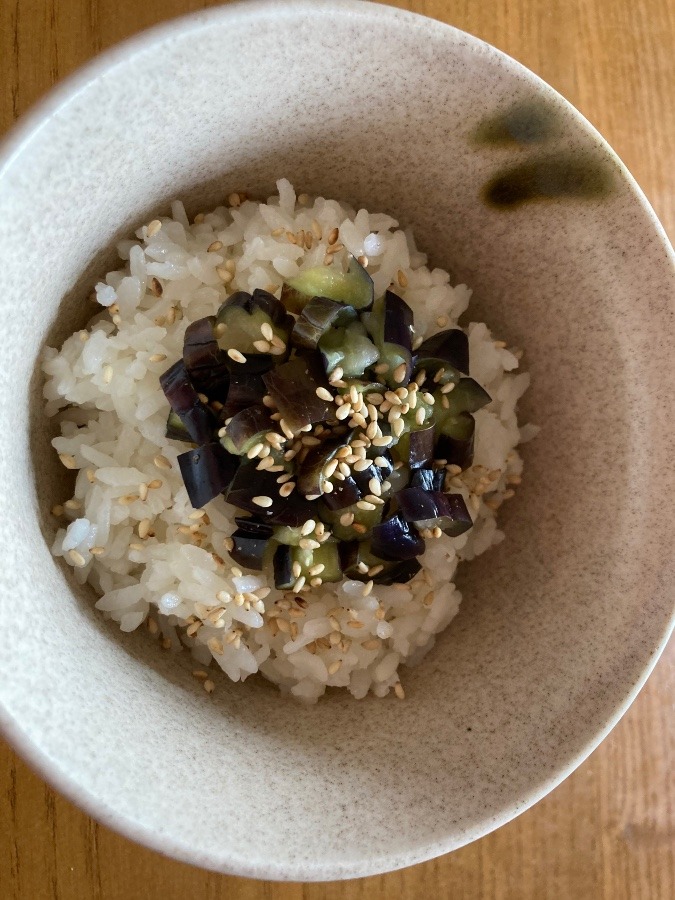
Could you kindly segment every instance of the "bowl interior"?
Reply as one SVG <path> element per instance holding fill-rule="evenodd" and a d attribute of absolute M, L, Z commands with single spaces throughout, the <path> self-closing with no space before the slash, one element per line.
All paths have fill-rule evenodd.
<path fill-rule="evenodd" d="M 365 3 L 228 6 L 174 25 L 110 53 L 15 140 L 0 171 L 0 299 L 7 333 L 0 349 L 0 479 L 4 502 L 0 610 L 0 721 L 47 776 L 102 820 L 162 850 L 199 864 L 255 876 L 316 879 L 362 875 L 411 863 L 459 846 L 514 816 L 566 775 L 605 734 L 648 671 L 666 635 L 672 611 L 671 528 L 661 498 L 672 483 L 672 443 L 665 415 L 673 396 L 672 257 L 652 213 L 616 157 L 576 112 L 530 73 L 481 42 L 437 23 Z M 315 707 L 303 708 L 257 678 L 235 686 L 223 678 L 212 698 L 193 682 L 188 656 L 162 653 L 146 634 L 122 635 L 92 610 L 92 600 L 50 556 L 50 506 L 67 494 L 63 472 L 49 446 L 50 424 L 42 416 L 38 353 L 82 325 L 93 310 L 86 298 L 97 275 L 113 263 L 113 240 L 181 197 L 193 213 L 214 206 L 234 188 L 265 198 L 282 175 L 304 190 L 390 213 L 415 230 L 419 248 L 476 290 L 467 320 L 486 320 L 498 336 L 523 348 L 533 384 L 520 409 L 543 430 L 525 450 L 525 480 L 502 518 L 508 540 L 461 571 L 462 611 L 421 666 L 407 674 L 405 703 L 331 696 Z M 594 177 L 587 194 L 496 208 L 483 199 L 487 183 L 514 167 L 571 158 L 584 161 Z M 544 109 L 551 128 L 528 144 L 479 143 L 476 130 L 514 108 Z"/>

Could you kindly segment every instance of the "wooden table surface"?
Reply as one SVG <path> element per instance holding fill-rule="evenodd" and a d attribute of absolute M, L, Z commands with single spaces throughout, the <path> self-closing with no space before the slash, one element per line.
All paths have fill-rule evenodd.
<path fill-rule="evenodd" d="M 597 751 L 557 790 L 509 825 L 453 854 L 397 873 L 349 882 L 305 885 L 259 882 L 213 874 L 164 858 L 100 826 L 52 790 L 0 741 L 0 900 L 137 900 L 225 900 L 386 900 L 393 898 L 488 898 L 588 900 L 669 900 L 675 896 L 674 738 L 675 648 L 672 643 L 633 707 Z M 643 188 L 672 239 L 675 235 L 675 171 L 672 148 L 675 143 L 675 5 L 669 0 L 400 0 L 394 3 L 465 29 L 502 49 L 539 74 L 578 107 L 612 144 Z M 102 49 L 166 18 L 212 5 L 203 0 L 0 0 L 0 134 L 56 82 Z"/>

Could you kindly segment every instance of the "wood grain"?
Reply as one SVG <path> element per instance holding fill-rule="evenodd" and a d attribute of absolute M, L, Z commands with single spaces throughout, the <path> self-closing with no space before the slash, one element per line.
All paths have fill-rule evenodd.
<path fill-rule="evenodd" d="M 210 900 L 386 900 L 392 897 L 515 900 L 670 900 L 675 894 L 675 811 L 673 698 L 675 690 L 675 648 L 672 643 L 637 701 L 607 740 L 566 782 L 534 808 L 500 830 L 455 853 L 399 873 L 343 883 L 303 885 L 249 881 L 205 872 L 161 857 L 100 826 L 45 785 L 7 746 L 0 743 L 0 900 L 160 900 L 201 897 Z M 675 171 L 671 160 L 675 137 L 675 4 L 667 0 L 401 0 L 396 5 L 436 17 L 489 41 L 527 65 L 565 95 L 606 136 L 638 180 L 671 237 L 675 234 Z M 102 49 L 165 18 L 211 5 L 203 0 L 0 0 L 0 132 L 4 131 L 52 85 Z"/>

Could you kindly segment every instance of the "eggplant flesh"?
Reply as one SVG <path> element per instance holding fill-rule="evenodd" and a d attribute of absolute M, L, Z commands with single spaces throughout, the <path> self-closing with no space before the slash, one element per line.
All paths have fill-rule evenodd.
<path fill-rule="evenodd" d="M 197 510 L 226 490 L 232 481 L 239 465 L 239 459 L 226 451 L 219 442 L 209 442 L 195 449 L 179 455 L 178 462 L 191 504 Z"/>
<path fill-rule="evenodd" d="M 247 453 L 265 434 L 271 430 L 273 425 L 269 412 L 264 405 L 253 405 L 235 414 L 225 427 L 225 435 L 220 439 L 223 446 L 231 453 L 241 455 Z"/>
<path fill-rule="evenodd" d="M 304 270 L 283 285 L 281 300 L 288 310 L 299 314 L 312 297 L 325 297 L 353 307 L 359 310 L 369 309 L 374 300 L 374 288 L 372 278 L 354 257 L 350 255 L 347 273 L 342 272 L 336 267 L 319 266 Z"/>

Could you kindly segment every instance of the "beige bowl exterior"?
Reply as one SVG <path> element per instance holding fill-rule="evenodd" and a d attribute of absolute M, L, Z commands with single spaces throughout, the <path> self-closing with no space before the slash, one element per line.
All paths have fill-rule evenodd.
<path fill-rule="evenodd" d="M 174 22 L 109 52 L 52 94 L 11 136 L 0 159 L 0 443 L 0 723 L 8 737 L 48 780 L 104 823 L 171 856 L 221 871 L 267 878 L 314 880 L 361 876 L 403 866 L 455 849 L 513 818 L 560 782 L 598 744 L 631 702 L 668 638 L 673 616 L 674 379 L 673 258 L 666 237 L 641 192 L 609 147 L 572 107 L 523 67 L 484 43 L 436 22 L 378 5 L 303 2 L 238 4 Z M 124 636 L 106 622 L 47 549 L 55 528 L 47 510 L 66 493 L 66 479 L 49 446 L 50 424 L 42 415 L 38 353 L 86 322 L 94 274 L 106 271 L 114 239 L 182 197 L 192 212 L 214 205 L 235 188 L 266 196 L 281 175 L 303 190 L 389 212 L 414 228 L 421 249 L 476 290 L 469 318 L 486 321 L 510 343 L 523 347 L 533 382 L 522 412 L 543 430 L 525 450 L 525 481 L 502 518 L 508 540 L 461 572 L 464 601 L 459 615 L 421 666 L 406 676 L 406 702 L 333 694 L 312 709 L 300 706 L 257 678 L 235 685 L 222 678 L 212 698 L 191 677 L 189 656 L 163 653 L 145 632 Z M 605 196 L 532 202 L 496 211 L 480 199 L 485 183 L 503 167 L 564 150 L 593 160 L 612 184 Z M 471 137 L 484 118 L 534 98 L 545 101 L 556 123 L 549 141 L 521 146 L 480 146 Z"/>

